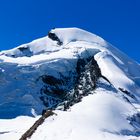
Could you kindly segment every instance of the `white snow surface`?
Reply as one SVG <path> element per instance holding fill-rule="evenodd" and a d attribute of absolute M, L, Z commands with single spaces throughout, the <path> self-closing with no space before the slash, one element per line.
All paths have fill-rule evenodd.
<path fill-rule="evenodd" d="M 83 98 L 82 102 L 76 104 L 67 111 L 60 111 L 56 110 L 55 112 L 57 115 L 52 116 L 46 119 L 44 123 L 38 127 L 38 128 L 35 132 L 30 139 L 33 140 L 76 140 L 78 139 L 83 140 L 87 139 L 88 140 L 96 139 L 97 140 L 103 140 L 101 139 L 110 140 L 110 139 L 117 140 L 128 140 L 133 139 L 138 140 L 139 137 L 131 135 L 131 132 L 135 131 L 135 129 L 129 122 L 126 118 L 136 113 L 137 112 L 134 107 L 130 104 L 119 98 L 114 93 L 110 91 L 106 92 L 99 88 L 96 93 Z M 25 131 L 30 128 L 30 126 L 34 123 L 37 118 L 32 118 L 25 116 L 21 117 L 18 117 L 14 119 L 8 120 L 0 120 L 0 140 L 14 140 L 18 140 Z"/>
<path fill-rule="evenodd" d="M 95 59 L 100 67 L 102 75 L 106 77 L 116 89 L 121 88 L 129 92 L 136 97 L 136 100 L 129 98 L 131 103 L 128 102 L 120 96 L 120 92 L 107 89 L 98 88 L 95 90 L 95 94 L 84 97 L 82 101 L 76 104 L 67 112 L 61 111 L 55 111 L 57 115 L 48 118 L 37 130 L 31 138 L 31 140 L 90 140 L 94 139 L 99 140 L 129 140 L 133 139 L 136 140 L 140 139 L 139 136 L 134 133 L 136 128 L 131 124 L 127 118 L 139 112 L 140 108 L 139 102 L 140 92 L 140 65 L 103 39 L 93 34 L 78 28 L 59 28 L 51 30 L 51 32 L 56 34 L 63 44 L 61 46 L 47 36 L 43 38 L 35 40 L 30 43 L 24 44 L 13 49 L 0 52 L 0 92 L 1 96 L 0 101 L 0 114 L 1 118 L 8 114 L 12 114 L 14 116 L 13 112 L 17 113 L 20 109 L 22 111 L 18 113 L 24 112 L 23 115 L 28 115 L 33 114 L 37 115 L 36 112 L 38 112 L 44 107 L 39 99 L 37 92 L 40 88 L 40 82 L 37 86 L 34 79 L 45 73 L 52 75 L 57 78 L 59 78 L 59 72 L 65 76 L 69 76 L 69 72 L 75 72 L 76 63 L 79 58 L 87 58 L 94 55 Z M 23 116 L 12 119 L 0 119 L 0 140 L 18 140 L 22 134 L 32 125 L 37 118 Z"/>
<path fill-rule="evenodd" d="M 82 100 L 82 102 L 75 105 L 68 111 L 67 112 L 57 111 L 55 112 L 59 115 L 57 116 L 53 116 L 47 119 L 46 119 L 45 123 L 42 124 L 34 134 L 31 139 L 32 140 L 37 140 L 41 138 L 45 140 L 61 140 L 86 140 L 84 139 L 90 140 L 94 139 L 99 140 L 106 139 L 104 140 L 117 139 L 115 140 L 126 139 L 130 138 L 133 136 L 119 136 L 121 135 L 121 131 L 134 131 L 134 128 L 127 122 L 126 117 L 135 113 L 135 109 L 129 104 L 119 99 L 114 95 L 110 93 L 102 93 L 102 89 L 98 89 L 98 90 L 97 94 L 91 95 L 90 95 Z M 125 133 L 127 134 L 129 135 L 129 133 Z"/>
<path fill-rule="evenodd" d="M 39 39 L 35 40 L 30 43 L 25 44 L 11 50 L 6 51 L 2 51 L 0 54 L 0 62 L 3 63 L 13 63 L 18 65 L 27 66 L 29 65 L 36 66 L 45 62 L 49 61 L 49 65 L 52 61 L 58 61 L 58 59 L 77 59 L 77 55 L 81 57 L 87 57 L 90 55 L 94 55 L 101 70 L 103 75 L 106 76 L 115 87 L 121 87 L 137 94 L 138 93 L 140 92 L 139 85 L 140 87 L 140 65 L 138 65 L 138 63 L 131 59 L 123 53 L 121 52 L 110 44 L 98 36 L 83 30 L 76 28 L 60 28 L 56 29 L 53 29 L 51 32 L 56 34 L 60 39 L 63 43 L 63 45 L 61 46 L 57 45 L 56 41 L 51 40 L 47 35 L 46 37 Z M 27 47 L 30 48 L 26 52 L 22 52 L 17 48 L 22 48 L 23 47 Z M 32 55 L 29 57 L 27 57 L 28 51 L 31 51 Z M 13 55 L 17 57 L 11 57 Z"/>

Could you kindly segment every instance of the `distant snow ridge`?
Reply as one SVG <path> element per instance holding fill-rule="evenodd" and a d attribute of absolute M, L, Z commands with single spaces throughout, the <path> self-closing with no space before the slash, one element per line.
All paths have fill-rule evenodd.
<path fill-rule="evenodd" d="M 98 36 L 78 28 L 57 28 L 50 31 L 46 37 L 32 41 L 32 42 L 22 45 L 10 50 L 0 52 L 0 91 L 1 95 L 0 102 L 0 118 L 3 119 L 14 118 L 21 115 L 36 116 L 41 114 L 43 110 L 54 109 L 58 116 L 53 116 L 47 119 L 37 130 L 31 139 L 35 140 L 35 139 L 39 140 L 40 138 L 50 140 L 55 139 L 68 140 L 87 139 L 91 140 L 94 136 L 95 140 L 102 139 L 134 139 L 140 135 L 140 115 L 139 111 L 140 107 L 140 65 L 126 55 Z M 8 136 L 0 132 L 0 139 L 5 138 L 4 135 Z M 4 128 L 6 132 L 9 131 L 13 136 L 13 132 Z M 65 124 L 62 130 L 61 124 Z"/>

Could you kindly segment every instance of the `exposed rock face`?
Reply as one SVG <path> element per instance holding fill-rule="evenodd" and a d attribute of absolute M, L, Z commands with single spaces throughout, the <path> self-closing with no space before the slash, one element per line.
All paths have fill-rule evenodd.
<path fill-rule="evenodd" d="M 93 94 L 94 90 L 96 87 L 96 83 L 98 79 L 102 76 L 101 73 L 100 69 L 97 63 L 94 58 L 95 57 L 92 57 L 85 60 L 83 59 L 79 59 L 77 63 L 77 75 L 78 73 L 76 84 L 75 82 L 75 86 L 72 92 L 73 94 L 73 98 L 69 95 L 67 95 L 71 97 L 67 97 L 68 99 L 66 100 L 68 100 L 65 104 L 65 109 L 69 108 L 69 106 L 70 106 L 80 101 L 81 101 L 82 97 L 86 96 L 90 94 Z"/>
<path fill-rule="evenodd" d="M 49 32 L 48 35 L 48 37 L 54 41 L 58 41 L 57 42 L 58 45 L 62 45 L 63 44 L 60 40 L 56 35 L 55 33 Z"/>
<path fill-rule="evenodd" d="M 61 79 L 58 79 L 52 76 L 44 75 L 39 78 L 44 82 L 44 85 L 42 89 L 41 90 L 41 94 L 42 96 L 40 98 L 43 102 L 47 109 L 53 108 L 60 106 L 58 105 L 63 106 L 61 109 L 65 110 L 69 108 L 72 105 L 80 101 L 83 96 L 87 96 L 89 94 L 93 94 L 93 92 L 96 87 L 96 83 L 99 78 L 103 76 L 102 75 L 99 67 L 97 63 L 94 58 L 95 57 L 91 57 L 87 59 L 78 59 L 77 64 L 76 70 L 77 72 L 73 86 L 74 87 L 67 88 L 69 89 L 66 88 L 68 83 L 69 83 L 69 79 L 72 77 L 61 77 Z"/>

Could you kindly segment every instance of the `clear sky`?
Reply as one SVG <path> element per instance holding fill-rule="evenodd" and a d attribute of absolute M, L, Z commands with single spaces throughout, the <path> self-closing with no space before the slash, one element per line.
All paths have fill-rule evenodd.
<path fill-rule="evenodd" d="M 137 61 L 140 62 L 140 0 L 0 0 L 0 50 L 10 49 L 24 43 L 26 43 L 38 38 L 45 36 L 51 28 L 58 27 L 78 27 L 87 30 L 96 34 L 102 37 L 109 42 L 118 48 Z"/>

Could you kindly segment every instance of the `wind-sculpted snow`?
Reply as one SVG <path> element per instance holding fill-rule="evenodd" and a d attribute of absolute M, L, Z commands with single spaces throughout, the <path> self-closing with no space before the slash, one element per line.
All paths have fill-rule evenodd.
<path fill-rule="evenodd" d="M 55 139 L 64 139 L 71 140 L 82 139 L 93 139 L 94 136 L 96 140 L 101 139 L 132 139 L 140 135 L 140 128 L 139 123 L 140 117 L 139 113 L 140 107 L 139 103 L 140 99 L 140 65 L 103 39 L 89 32 L 76 28 L 59 28 L 57 29 L 52 29 L 46 37 L 32 41 L 32 42 L 22 45 L 10 50 L 0 52 L 0 92 L 1 96 L 0 101 L 0 117 L 1 119 L 14 118 L 21 115 L 36 116 L 41 114 L 44 109 L 56 109 L 67 110 L 67 112 L 61 111 L 57 111 L 58 115 L 49 119 L 41 126 L 37 130 L 31 139 L 37 139 L 38 140 L 42 138 L 50 140 Z M 1 131 L 0 138 L 5 140 L 12 131 L 4 128 L 5 130 Z M 0 126 L 3 121 L 0 120 Z M 65 124 L 63 127 L 59 124 Z"/>

